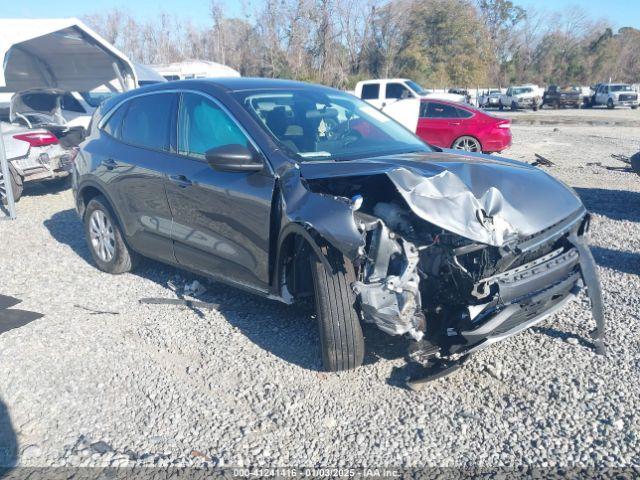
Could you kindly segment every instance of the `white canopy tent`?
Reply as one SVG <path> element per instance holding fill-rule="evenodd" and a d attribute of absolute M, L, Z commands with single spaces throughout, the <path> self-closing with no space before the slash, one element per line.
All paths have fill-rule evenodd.
<path fill-rule="evenodd" d="M 70 91 L 90 91 L 103 86 L 114 91 L 125 91 L 137 87 L 137 75 L 133 64 L 125 55 L 77 19 L 0 19 L 0 57 L 3 63 L 0 72 L 0 91 L 15 92 L 36 88 L 52 87 Z M 0 123 L 0 173 L 8 187 L 9 169 L 3 144 L 2 127 Z M 15 207 L 10 187 L 4 189 L 6 194 L 10 218 L 15 218 Z"/>
<path fill-rule="evenodd" d="M 104 85 L 123 91 L 137 87 L 136 73 L 132 62 L 125 55 L 77 19 L 0 19 L 0 56 L 3 60 L 3 67 L 0 71 L 0 90 L 15 92 L 33 88 L 54 87 L 72 91 L 89 91 Z"/>

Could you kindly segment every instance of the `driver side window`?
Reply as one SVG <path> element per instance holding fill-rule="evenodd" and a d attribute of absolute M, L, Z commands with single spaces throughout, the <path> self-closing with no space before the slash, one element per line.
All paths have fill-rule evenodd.
<path fill-rule="evenodd" d="M 222 146 L 236 144 L 248 147 L 248 140 L 232 118 L 212 101 L 200 95 L 189 93 L 184 93 L 181 100 L 178 118 L 178 153 L 203 159 L 208 150 Z"/>

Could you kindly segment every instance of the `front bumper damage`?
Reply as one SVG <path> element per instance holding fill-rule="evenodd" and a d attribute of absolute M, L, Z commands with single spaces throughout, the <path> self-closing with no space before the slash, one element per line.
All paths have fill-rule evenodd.
<path fill-rule="evenodd" d="M 438 361 L 449 369 L 471 354 L 518 333 L 544 319 L 572 300 L 583 287 L 587 289 L 597 327 L 592 334 L 597 352 L 604 353 L 604 316 L 601 290 L 594 261 L 585 240 L 590 218 L 576 193 L 539 169 L 491 156 L 461 157 L 454 153 L 439 161 L 424 162 L 424 157 L 405 157 L 357 162 L 332 163 L 330 175 L 324 164 L 301 165 L 304 188 L 297 188 L 288 212 L 291 217 L 305 217 L 307 230 L 315 232 L 353 261 L 358 276 L 353 285 L 362 319 L 391 335 L 407 335 L 413 339 L 410 358 L 426 362 Z M 439 367 L 432 378 L 440 376 L 443 370 Z M 309 222 L 310 211 L 316 218 Z"/>
<path fill-rule="evenodd" d="M 467 284 L 469 304 L 464 305 L 464 282 L 454 283 L 459 291 L 446 293 L 440 289 L 432 290 L 428 284 L 438 279 L 427 272 L 429 262 L 423 259 L 431 254 L 442 256 L 437 262 L 473 279 L 473 272 L 468 271 L 460 257 L 492 247 L 475 244 L 451 249 L 450 256 L 435 244 L 417 246 L 391 231 L 383 221 L 360 216 L 362 229 L 368 233 L 369 261 L 365 264 L 363 280 L 354 284 L 354 291 L 359 295 L 363 319 L 392 335 L 408 334 L 418 343 L 413 347 L 414 357 L 424 362 L 434 358 L 442 359 L 427 380 L 440 377 L 458 366 L 458 362 L 451 362 L 448 358 L 462 358 L 523 331 L 550 316 L 576 297 L 586 285 L 596 326 L 592 334 L 597 354 L 604 354 L 604 317 L 602 295 L 594 260 L 583 236 L 590 217 L 582 210 L 575 216 L 534 238 L 515 243 L 509 248 L 499 250 L 497 262 L 506 266 L 493 274 Z M 409 384 L 415 388 L 426 380 L 422 378 Z M 385 273 L 394 270 L 399 273 L 389 275 Z"/>

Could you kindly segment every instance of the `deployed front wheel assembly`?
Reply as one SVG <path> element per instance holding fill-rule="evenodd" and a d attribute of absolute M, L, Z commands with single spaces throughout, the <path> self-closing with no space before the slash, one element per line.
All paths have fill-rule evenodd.
<path fill-rule="evenodd" d="M 364 356 L 364 339 L 355 303 L 356 299 L 352 287 L 356 279 L 353 265 L 338 251 L 330 247 L 325 246 L 320 249 L 328 262 L 324 262 L 314 255 L 311 259 L 311 268 L 314 286 L 316 311 L 319 330 L 324 369 L 328 371 L 338 371 L 356 368 L 362 364 Z"/>

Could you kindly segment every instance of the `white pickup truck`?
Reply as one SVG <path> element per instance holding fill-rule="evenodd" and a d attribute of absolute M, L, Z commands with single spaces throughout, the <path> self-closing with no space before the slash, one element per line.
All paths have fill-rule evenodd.
<path fill-rule="evenodd" d="M 464 95 L 429 91 L 410 79 L 400 78 L 393 78 L 391 79 L 382 79 L 361 81 L 356 84 L 354 94 L 359 98 L 366 101 L 373 106 L 379 109 L 383 109 L 390 104 L 399 100 L 414 98 L 415 99 L 428 98 L 452 101 L 457 102 L 465 102 L 466 99 Z"/>
<path fill-rule="evenodd" d="M 598 84 L 595 89 L 595 93 L 592 97 L 591 102 L 591 106 L 598 105 L 607 106 L 607 108 L 612 109 L 617 106 L 628 106 L 633 109 L 637 109 L 639 104 L 638 94 L 631 85 L 625 84 Z"/>
<path fill-rule="evenodd" d="M 542 103 L 543 91 L 541 88 L 536 85 L 530 84 L 529 85 L 513 86 L 508 88 L 506 93 L 501 95 L 499 101 L 499 109 L 502 110 L 506 107 L 508 107 L 512 110 L 516 110 L 522 108 L 530 108 L 536 112 Z"/>

